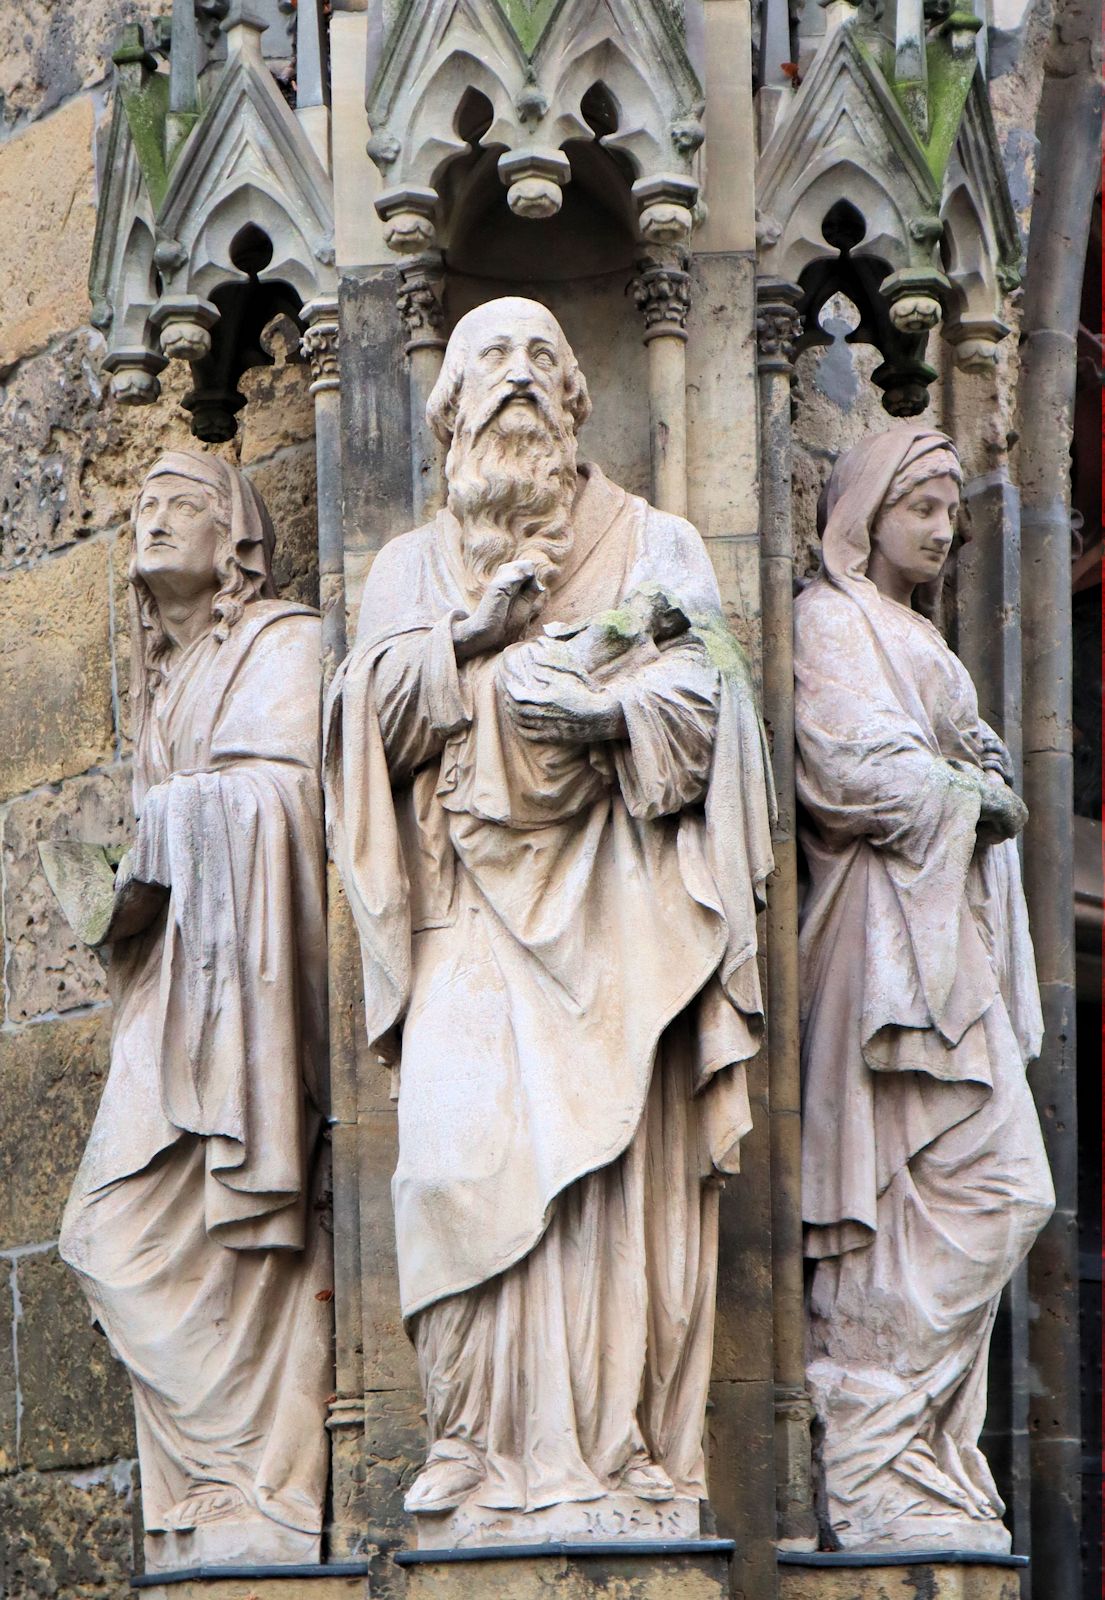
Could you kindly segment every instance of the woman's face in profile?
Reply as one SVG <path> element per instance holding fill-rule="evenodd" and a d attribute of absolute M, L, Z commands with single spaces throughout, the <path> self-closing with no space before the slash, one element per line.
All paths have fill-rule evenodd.
<path fill-rule="evenodd" d="M 868 576 L 882 590 L 884 585 L 880 578 L 890 581 L 896 599 L 901 589 L 932 581 L 942 570 L 952 544 L 960 502 L 960 486 L 949 473 L 917 483 L 900 501 L 881 512 L 875 527 Z"/>

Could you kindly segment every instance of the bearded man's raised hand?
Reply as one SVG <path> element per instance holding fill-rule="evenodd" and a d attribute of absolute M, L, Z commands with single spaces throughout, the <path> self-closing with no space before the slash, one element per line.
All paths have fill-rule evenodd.
<path fill-rule="evenodd" d="M 501 565 L 487 585 L 474 612 L 470 616 L 457 619 L 453 625 L 452 633 L 457 660 L 462 661 L 474 656 L 502 649 L 522 635 L 544 597 L 544 587 L 536 575 L 535 563 L 527 558 Z"/>

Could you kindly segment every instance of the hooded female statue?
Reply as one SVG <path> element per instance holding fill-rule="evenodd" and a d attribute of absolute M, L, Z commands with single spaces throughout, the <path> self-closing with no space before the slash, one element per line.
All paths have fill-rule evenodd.
<path fill-rule="evenodd" d="M 240 471 L 215 457 L 172 453 L 151 467 L 134 506 L 131 568 L 136 842 L 116 874 L 111 922 L 99 943 L 111 945 L 110 980 L 115 1010 L 110 1075 L 62 1225 L 61 1253 L 79 1275 L 95 1319 L 132 1377 L 149 1570 L 207 1562 L 317 1560 L 328 1459 L 324 1421 L 332 1370 L 327 1295 L 333 1277 L 318 1211 L 320 1114 L 326 1039 L 323 847 L 319 766 L 319 622 L 313 610 L 278 600 L 272 578 L 273 527 L 261 499 Z"/>
<path fill-rule="evenodd" d="M 1003 742 L 979 717 L 974 685 L 934 625 L 912 606 L 916 590 L 938 578 L 952 541 L 962 472 L 951 440 L 925 427 L 905 426 L 866 440 L 838 461 L 827 488 L 820 574 L 798 598 L 795 620 L 797 771 L 808 879 L 800 936 L 803 991 L 803 1201 L 807 1255 L 816 1263 L 809 1306 L 808 1380 L 824 1431 L 822 1454 L 829 1522 L 841 1546 L 869 1550 L 1009 1550 L 1001 1502 L 977 1442 L 985 1415 L 987 1354 L 998 1296 L 1051 1213 L 1053 1191 L 1025 1068 L 1041 1045 L 1041 1012 L 1015 838 L 1026 817 Z"/>

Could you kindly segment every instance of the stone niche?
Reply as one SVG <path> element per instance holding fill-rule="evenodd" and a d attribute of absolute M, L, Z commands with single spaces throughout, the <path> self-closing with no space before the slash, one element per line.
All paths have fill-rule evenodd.
<path fill-rule="evenodd" d="M 647 362 L 632 290 L 640 246 L 625 173 L 612 154 L 593 141 L 572 140 L 563 149 L 570 178 L 564 185 L 557 213 L 539 219 L 517 215 L 506 206 L 494 151 L 477 149 L 490 109 L 477 93 L 458 112 L 458 127 L 473 149 L 450 166 L 443 186 L 441 235 L 447 269 L 443 299 L 446 325 L 451 327 L 472 307 L 503 294 L 533 295 L 555 312 L 587 375 L 595 407 L 580 453 L 601 463 L 608 475 L 631 491 L 647 494 L 649 482 L 648 407 L 626 401 L 647 394 Z M 586 110 L 598 135 L 612 129 L 613 108 L 596 95 Z"/>

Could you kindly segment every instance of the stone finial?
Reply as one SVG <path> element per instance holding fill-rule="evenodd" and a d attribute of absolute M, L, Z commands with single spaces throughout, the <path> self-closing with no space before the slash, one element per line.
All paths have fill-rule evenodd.
<path fill-rule="evenodd" d="M 240 0 L 233 0 L 229 10 L 221 25 L 221 31 L 227 36 L 228 50 L 231 54 L 247 52 L 260 56 L 260 36 L 270 25 L 266 19 Z"/>
<path fill-rule="evenodd" d="M 893 273 L 882 281 L 879 287 L 880 296 L 889 303 L 889 319 L 895 330 L 903 335 L 917 335 L 926 333 L 939 323 L 943 314 L 942 301 L 950 286 L 945 275 L 935 269 L 906 269 Z"/>
<path fill-rule="evenodd" d="M 694 227 L 694 210 L 700 188 L 694 179 L 667 172 L 640 179 L 633 186 L 633 197 L 638 209 L 638 224 L 641 238 L 652 245 L 674 245 L 686 243 Z"/>
<path fill-rule="evenodd" d="M 890 416 L 903 419 L 920 415 L 927 407 L 929 400 L 929 386 L 938 378 L 938 372 L 916 352 L 918 345 L 923 353 L 924 336 L 903 336 L 901 348 L 895 348 L 887 359 L 875 369 L 872 375 L 872 382 L 883 391 L 883 407 Z"/>
<path fill-rule="evenodd" d="M 104 370 L 109 373 L 111 392 L 116 401 L 124 406 L 153 404 L 162 393 L 158 375 L 167 364 L 166 358 L 143 348 L 130 349 L 113 349 L 104 360 Z"/>
<path fill-rule="evenodd" d="M 434 247 L 436 240 L 436 227 L 435 216 L 439 198 L 437 191 L 433 188 L 408 186 L 387 191 L 378 196 L 374 206 L 384 225 L 384 237 L 389 249 L 399 255 L 416 255 Z"/>
<path fill-rule="evenodd" d="M 571 168 L 567 157 L 560 150 L 532 148 L 509 152 L 500 157 L 498 167 L 500 179 L 508 188 L 507 201 L 512 212 L 521 218 L 541 220 L 555 215 L 561 208 L 563 187 L 571 181 Z"/>
<path fill-rule="evenodd" d="M 947 325 L 944 331 L 945 337 L 952 346 L 956 365 L 963 371 L 979 374 L 993 372 L 999 361 L 999 344 L 1009 333 L 1009 325 L 996 317 L 963 317 Z"/>
<path fill-rule="evenodd" d="M 937 325 L 941 317 L 940 302 L 930 295 L 918 294 L 905 294 L 892 303 L 889 314 L 891 322 L 899 332 L 910 334 L 926 332 Z"/>
<path fill-rule="evenodd" d="M 212 346 L 211 331 L 219 319 L 219 310 L 212 302 L 195 295 L 183 294 L 161 299 L 151 313 L 150 321 L 159 331 L 161 348 L 166 357 L 194 362 L 201 360 L 209 354 Z"/>

